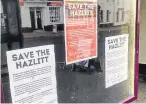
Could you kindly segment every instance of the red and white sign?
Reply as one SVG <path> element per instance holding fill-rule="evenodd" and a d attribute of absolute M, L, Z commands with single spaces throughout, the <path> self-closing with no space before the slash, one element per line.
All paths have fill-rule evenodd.
<path fill-rule="evenodd" d="M 62 6 L 62 2 L 49 2 L 48 1 L 47 6 Z"/>
<path fill-rule="evenodd" d="M 19 0 L 19 4 L 20 6 L 24 6 L 24 4 L 23 0 Z"/>
<path fill-rule="evenodd" d="M 66 63 L 69 64 L 78 62 L 89 59 L 96 58 L 97 56 L 97 18 L 97 0 L 76 0 L 73 1 L 69 0 L 65 0 L 65 8 L 64 6 L 65 13 L 64 11 L 65 17 L 65 37 L 66 55 Z"/>

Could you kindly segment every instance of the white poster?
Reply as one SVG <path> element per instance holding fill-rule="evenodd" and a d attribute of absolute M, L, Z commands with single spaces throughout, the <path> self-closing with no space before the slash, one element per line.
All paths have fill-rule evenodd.
<path fill-rule="evenodd" d="M 128 36 L 130 35 L 126 34 L 122 34 L 124 35 L 113 36 L 111 37 L 107 37 L 105 40 L 105 82 L 106 88 L 110 87 L 121 82 L 125 80 L 127 80 L 128 76 Z"/>
<path fill-rule="evenodd" d="M 54 45 L 45 45 L 47 46 L 42 46 L 30 48 L 16 50 L 10 51 L 7 52 L 7 59 L 9 74 L 10 82 L 10 86 L 12 99 L 12 103 L 35 103 L 33 104 L 42 103 L 58 103 L 57 100 L 56 78 L 55 67 L 55 62 Z"/>

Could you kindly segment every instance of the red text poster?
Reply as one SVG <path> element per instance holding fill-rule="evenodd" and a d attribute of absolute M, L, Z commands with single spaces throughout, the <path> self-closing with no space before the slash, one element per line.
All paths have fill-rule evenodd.
<path fill-rule="evenodd" d="M 97 0 L 65 0 L 64 5 L 65 5 L 64 7 L 65 29 L 65 36 L 66 54 L 66 63 L 69 64 L 75 63 L 81 61 L 87 60 L 92 58 L 96 58 L 97 56 Z"/>

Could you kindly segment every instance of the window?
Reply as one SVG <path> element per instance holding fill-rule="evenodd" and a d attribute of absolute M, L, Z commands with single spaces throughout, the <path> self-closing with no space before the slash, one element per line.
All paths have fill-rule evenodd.
<path fill-rule="evenodd" d="M 3 13 L 0 14 L 1 16 L 1 32 L 2 34 L 7 32 L 6 23 L 5 24 L 6 15 Z"/>
<path fill-rule="evenodd" d="M 107 11 L 107 22 L 109 22 L 109 13 L 110 13 L 108 9 Z"/>
<path fill-rule="evenodd" d="M 5 103 L 12 103 L 12 99 L 24 103 L 34 103 L 44 101 L 50 103 L 54 102 L 56 98 L 55 92 L 57 95 L 58 103 L 117 103 L 134 96 L 134 78 L 135 72 L 134 68 L 135 62 L 135 40 L 137 41 L 135 32 L 136 0 L 131 0 L 131 3 L 126 0 L 114 0 L 114 5 L 108 5 L 111 0 L 93 0 L 89 2 L 85 1 L 75 2 L 71 0 L 65 0 L 69 2 L 59 6 L 59 2 L 52 2 L 47 5 L 47 1 L 42 3 L 46 6 L 40 8 L 40 2 L 35 2 L 33 6 L 29 8 L 30 5 L 25 5 L 28 4 L 33 4 L 33 2 L 25 4 L 21 12 L 24 16 L 20 22 L 21 16 L 18 9 L 17 11 L 17 0 L 2 0 L 3 4 L 5 4 L 4 8 L 4 12 L 1 12 L 1 20 L 2 26 L 7 26 L 8 33 L 3 35 L 4 42 L 1 45 L 1 59 L 2 63 L 1 68 L 2 76 L 1 80 L 3 88 Z M 47 59 L 46 57 L 51 51 L 46 50 L 44 51 L 40 49 L 37 52 L 33 47 L 45 45 L 49 45 L 54 47 L 54 52 L 51 57 L 55 57 L 55 63 L 51 60 L 47 63 L 45 63 L 46 67 L 38 66 L 40 64 Z M 25 67 L 25 69 L 20 70 L 16 70 L 12 67 L 8 70 L 7 65 L 9 62 L 12 66 L 16 65 L 8 61 L 14 58 L 17 53 L 16 57 L 18 59 L 16 69 L 20 61 L 22 62 L 21 68 Z M 31 48 L 29 52 L 23 51 L 21 55 L 19 50 L 12 56 L 7 55 L 9 59 L 7 60 L 6 52 L 12 50 L 20 49 L 21 48 Z M 11 90 L 10 81 L 15 81 L 16 86 L 13 86 L 14 90 Z M 48 74 L 51 70 L 50 62 L 53 62 L 53 73 Z M 44 56 L 36 57 L 39 51 L 43 54 L 48 53 Z M 11 78 L 12 77 L 17 78 L 23 84 L 20 84 Z M 54 72 L 56 75 L 56 82 L 54 82 L 54 78 L 51 77 Z M 22 23 L 26 23 L 25 27 L 20 32 Z M 69 10 L 74 12 L 72 16 L 68 15 Z M 31 51 L 35 51 L 34 58 L 31 54 Z M 56 24 L 57 29 L 53 28 L 53 24 Z M 16 72 L 17 73 L 12 75 L 10 71 Z M 124 1 L 124 5 L 128 5 L 122 7 L 122 1 Z M 64 13 L 63 10 L 63 6 L 66 7 Z M 30 70 L 28 70 L 27 66 L 31 66 Z M 14 99 L 12 96 L 16 97 L 21 99 Z M 95 14 L 91 18 L 90 14 Z M 54 87 L 53 83 L 58 84 Z M 16 91 L 16 93 L 11 93 L 12 91 Z M 121 3 L 117 6 L 117 2 Z M 65 18 L 65 22 L 61 20 Z M 57 92 L 53 89 L 57 88 Z M 53 82 L 51 85 L 49 81 Z M 69 65 L 66 64 L 67 60 Z M 126 11 L 130 11 L 127 14 Z M 25 61 L 29 61 L 26 64 Z M 37 80 L 39 76 L 40 80 Z M 26 82 L 27 79 L 30 82 Z M 37 66 L 32 66 L 32 64 Z M 91 2 L 95 1 L 95 3 Z M 57 32 L 53 31 L 57 30 Z"/>
<path fill-rule="evenodd" d="M 122 21 L 124 21 L 124 11 L 122 11 Z"/>
<path fill-rule="evenodd" d="M 116 18 L 117 17 L 116 19 L 118 23 L 119 21 L 119 9 L 116 14 Z"/>
<path fill-rule="evenodd" d="M 100 15 L 100 22 L 103 22 L 103 10 L 101 10 Z"/>
<path fill-rule="evenodd" d="M 51 22 L 60 22 L 60 7 L 49 7 L 50 21 Z"/>

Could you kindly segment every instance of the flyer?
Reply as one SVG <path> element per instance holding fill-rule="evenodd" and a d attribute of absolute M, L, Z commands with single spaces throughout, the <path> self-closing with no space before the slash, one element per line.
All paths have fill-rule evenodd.
<path fill-rule="evenodd" d="M 32 103 L 36 104 L 41 103 L 57 103 L 57 96 L 56 81 L 55 62 L 54 45 L 48 45 L 44 46 L 34 47 L 31 48 L 21 49 L 9 51 L 7 51 L 7 59 L 9 75 L 10 82 L 10 86 L 12 101 L 12 103 Z"/>
<path fill-rule="evenodd" d="M 110 37 L 106 37 L 105 42 L 105 82 L 106 88 L 110 87 L 121 82 L 125 80 L 127 80 L 128 76 L 128 36 L 130 35 L 126 34 L 124 34 L 122 35 L 114 36 Z"/>
<path fill-rule="evenodd" d="M 65 31 L 65 38 L 66 56 L 66 64 L 70 64 L 86 60 L 94 58 L 98 57 L 97 56 L 97 18 L 97 0 L 65 0 L 64 3 L 65 3 L 64 10 Z"/>

